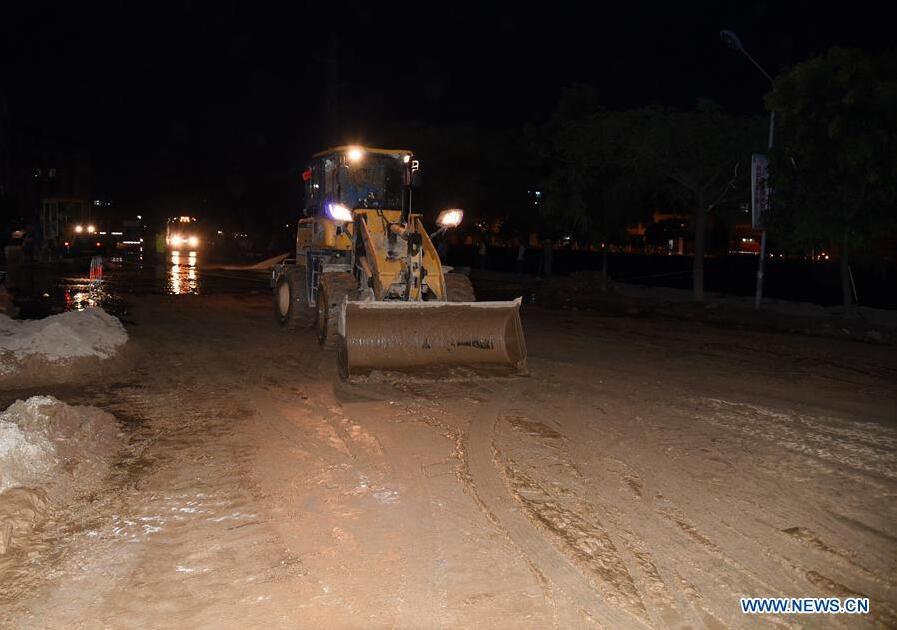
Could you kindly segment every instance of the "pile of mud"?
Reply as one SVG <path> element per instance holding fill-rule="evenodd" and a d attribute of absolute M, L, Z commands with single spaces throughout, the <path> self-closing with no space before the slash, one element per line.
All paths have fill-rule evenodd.
<path fill-rule="evenodd" d="M 89 308 L 81 311 L 70 311 L 38 320 L 14 320 L 0 313 L 0 378 L 14 376 L 31 368 L 35 370 L 51 365 L 62 366 L 71 365 L 75 360 L 86 359 L 105 360 L 115 355 L 119 347 L 126 343 L 128 336 L 120 321 L 98 308 Z"/>
<path fill-rule="evenodd" d="M 6 553 L 53 509 L 69 502 L 107 473 L 109 465 L 121 446 L 119 427 L 113 416 L 94 407 L 68 405 L 50 396 L 35 396 L 23 401 L 16 401 L 0 414 L 0 554 Z"/>

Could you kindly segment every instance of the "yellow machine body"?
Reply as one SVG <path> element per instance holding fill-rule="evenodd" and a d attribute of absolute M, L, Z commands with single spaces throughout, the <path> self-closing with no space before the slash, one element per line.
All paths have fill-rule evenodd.
<path fill-rule="evenodd" d="M 307 282 L 307 304 L 317 307 L 318 330 L 326 346 L 333 330 L 339 350 L 341 373 L 349 378 L 377 371 L 407 371 L 439 377 L 448 368 L 472 369 L 479 374 L 526 374 L 526 350 L 519 312 L 521 299 L 505 302 L 476 302 L 468 277 L 446 271 L 420 215 L 410 211 L 412 174 L 417 165 L 410 151 L 347 147 L 338 147 L 319 153 L 305 174 L 307 217 L 298 221 L 296 266 Z M 388 205 L 387 199 L 399 199 L 394 183 L 403 171 L 404 190 L 397 207 Z M 366 169 L 384 169 L 371 176 L 386 188 L 359 177 Z M 354 203 L 359 190 L 363 191 L 363 204 Z"/>

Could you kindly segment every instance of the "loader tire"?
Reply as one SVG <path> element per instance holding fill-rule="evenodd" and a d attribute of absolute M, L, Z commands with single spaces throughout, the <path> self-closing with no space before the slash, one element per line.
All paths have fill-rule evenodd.
<path fill-rule="evenodd" d="M 317 317 L 318 337 L 323 348 L 330 349 L 336 347 L 338 340 L 338 324 L 341 308 L 345 297 L 357 290 L 357 281 L 351 273 L 345 272 L 331 272 L 322 275 L 319 286 L 317 306 Z"/>
<path fill-rule="evenodd" d="M 448 273 L 444 275 L 446 291 L 446 301 L 451 302 L 476 302 L 476 297 L 472 285 L 468 276 L 457 273 Z"/>
<path fill-rule="evenodd" d="M 315 311 L 308 304 L 305 288 L 305 274 L 303 269 L 298 269 L 293 272 L 282 273 L 278 278 L 275 286 L 273 299 L 275 320 L 282 326 L 289 329 L 306 328 L 314 324 L 315 318 Z"/>

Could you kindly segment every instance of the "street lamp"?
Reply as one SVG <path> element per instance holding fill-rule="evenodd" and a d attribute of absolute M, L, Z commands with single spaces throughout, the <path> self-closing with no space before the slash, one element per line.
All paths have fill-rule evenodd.
<path fill-rule="evenodd" d="M 760 310 L 762 301 L 767 239 L 767 231 L 765 225 L 761 224 L 761 241 L 756 280 L 755 310 Z M 772 76 L 747 52 L 737 34 L 729 30 L 720 30 L 720 37 L 724 44 L 733 50 L 740 52 L 769 80 L 771 85 L 774 83 Z M 775 117 L 774 111 L 770 111 L 768 139 L 768 149 L 770 152 L 773 146 Z"/>

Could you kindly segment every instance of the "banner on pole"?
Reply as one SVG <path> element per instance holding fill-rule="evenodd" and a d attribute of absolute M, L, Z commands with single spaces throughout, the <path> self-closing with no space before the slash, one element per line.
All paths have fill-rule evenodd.
<path fill-rule="evenodd" d="M 768 179 L 769 173 L 768 158 L 765 154 L 752 154 L 751 171 L 751 193 L 752 215 L 752 229 L 763 229 L 763 223 L 764 217 L 769 210 L 769 201 L 770 193 Z"/>

